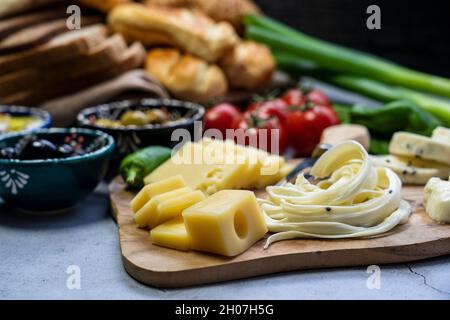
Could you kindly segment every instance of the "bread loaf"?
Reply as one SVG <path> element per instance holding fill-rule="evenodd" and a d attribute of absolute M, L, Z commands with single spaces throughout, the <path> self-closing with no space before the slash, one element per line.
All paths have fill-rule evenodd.
<path fill-rule="evenodd" d="M 217 21 L 227 21 L 233 25 L 237 30 L 241 31 L 243 27 L 243 19 L 246 15 L 253 14 L 260 14 L 260 9 L 250 0 L 194 0 L 194 5 L 207 15 Z"/>
<path fill-rule="evenodd" d="M 100 11 L 106 13 L 108 12 L 118 5 L 130 2 L 132 0 L 78 0 L 81 4 L 86 5 L 86 6 Z"/>
<path fill-rule="evenodd" d="M 216 21 L 226 21 L 230 23 L 238 30 L 242 30 L 242 23 L 245 16 L 249 14 L 260 14 L 260 9 L 250 0 L 147 0 L 144 2 L 148 5 L 174 6 L 187 7 L 198 9 Z"/>
<path fill-rule="evenodd" d="M 169 38 L 171 43 L 170 43 L 186 51 L 204 59 L 210 62 L 215 62 L 239 40 L 232 26 L 226 22 L 217 23 L 205 15 L 198 11 L 182 8 L 175 8 L 152 6 L 148 7 L 138 4 L 125 4 L 117 7 L 112 10 L 108 17 L 108 23 L 113 30 L 124 32 L 127 37 L 133 37 L 129 40 L 141 41 L 145 45 L 149 46 L 166 44 Z M 145 32 L 146 37 L 139 37 L 144 34 Z"/>

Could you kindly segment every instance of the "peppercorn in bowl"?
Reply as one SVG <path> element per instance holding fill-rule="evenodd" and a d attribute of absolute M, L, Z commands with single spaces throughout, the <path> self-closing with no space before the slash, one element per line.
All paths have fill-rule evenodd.
<path fill-rule="evenodd" d="M 77 204 L 93 191 L 105 175 L 110 157 L 114 149 L 115 145 L 113 138 L 103 132 L 86 129 L 54 129 L 42 129 L 31 133 L 13 134 L 0 139 L 0 197 L 8 204 L 24 211 L 36 213 L 54 213 L 68 210 Z"/>

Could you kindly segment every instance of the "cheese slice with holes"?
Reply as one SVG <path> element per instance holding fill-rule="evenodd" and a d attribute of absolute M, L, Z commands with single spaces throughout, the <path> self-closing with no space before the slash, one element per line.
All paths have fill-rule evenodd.
<path fill-rule="evenodd" d="M 245 251 L 264 236 L 268 232 L 267 227 L 253 192 L 242 190 L 222 190 L 183 211 L 183 217 L 187 232 L 191 240 L 191 245 L 192 249 L 228 256 L 235 256 Z"/>
<path fill-rule="evenodd" d="M 237 145 L 231 140 L 220 141 L 205 138 L 199 142 L 193 143 L 188 143 L 181 148 L 176 154 L 147 176 L 144 180 L 146 184 L 150 184 L 174 175 L 181 175 L 186 182 L 187 185 L 193 189 L 200 190 L 209 195 L 213 194 L 220 190 L 231 189 L 249 189 L 257 187 L 261 188 L 277 181 L 280 176 L 281 169 L 284 165 L 284 158 L 277 156 L 268 154 L 268 153 L 254 148 Z"/>
<path fill-rule="evenodd" d="M 188 143 L 183 147 L 172 157 L 151 173 L 144 179 L 145 183 L 152 183 L 174 175 L 181 175 L 184 179 L 189 187 L 211 194 L 225 188 L 233 188 L 236 182 L 241 178 L 247 163 L 231 164 L 226 163 L 225 158 L 226 155 L 220 150 L 212 148 L 204 148 L 201 144 L 193 143 Z"/>

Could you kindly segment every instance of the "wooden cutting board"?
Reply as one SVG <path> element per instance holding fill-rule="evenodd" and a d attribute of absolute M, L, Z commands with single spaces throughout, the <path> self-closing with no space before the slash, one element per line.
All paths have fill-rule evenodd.
<path fill-rule="evenodd" d="M 278 242 L 270 246 L 267 250 L 263 249 L 264 239 L 239 256 L 232 258 L 197 252 L 181 252 L 152 245 L 149 239 L 149 232 L 138 228 L 135 224 L 129 204 L 134 195 L 126 190 L 122 178 L 118 177 L 110 185 L 110 195 L 113 215 L 118 224 L 121 250 L 124 267 L 131 276 L 142 283 L 158 287 L 182 287 L 257 276 L 273 273 L 304 269 L 397 263 L 419 260 L 442 255 L 450 254 L 450 225 L 439 225 L 429 218 L 422 205 L 423 199 L 423 186 L 407 186 L 403 188 L 403 198 L 412 204 L 414 212 L 407 223 L 397 227 L 384 236 L 369 239 L 339 240 L 291 240 Z"/>

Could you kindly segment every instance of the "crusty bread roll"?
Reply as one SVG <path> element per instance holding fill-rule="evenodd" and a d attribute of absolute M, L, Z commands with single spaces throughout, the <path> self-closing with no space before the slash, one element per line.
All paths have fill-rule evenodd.
<path fill-rule="evenodd" d="M 210 62 L 214 62 L 221 58 L 229 49 L 237 43 L 238 38 L 232 26 L 226 22 L 217 23 L 202 13 L 198 11 L 182 8 L 151 6 L 151 7 L 138 4 L 124 4 L 113 9 L 108 16 L 108 23 L 113 30 L 125 33 L 129 40 L 140 41 L 145 45 L 149 46 L 160 45 L 167 45 L 168 38 L 172 42 L 171 44 Z"/>
<path fill-rule="evenodd" d="M 224 71 L 229 81 L 231 87 L 236 88 L 253 90 L 265 86 L 271 79 L 276 66 L 275 60 L 269 49 L 264 45 L 251 41 L 240 41 L 232 50 L 228 52 L 220 62 L 220 65 Z"/>
<path fill-rule="evenodd" d="M 173 49 L 162 49 L 158 48 L 150 51 L 147 56 L 146 69 L 149 73 L 164 85 L 171 94 L 177 98 L 182 99 L 201 102 L 207 102 L 211 100 L 224 95 L 228 90 L 228 86 L 226 78 L 223 72 L 218 66 L 209 64 L 207 62 L 188 54 L 182 54 L 179 50 Z"/>
<path fill-rule="evenodd" d="M 243 19 L 246 15 L 253 14 L 260 14 L 260 9 L 250 0 L 192 0 L 196 8 L 198 8 L 207 15 L 217 21 L 227 21 L 233 25 L 237 30 L 241 30 L 243 25 Z"/>
<path fill-rule="evenodd" d="M 125 38 L 128 43 L 132 43 L 138 40 L 145 45 L 156 44 L 160 45 L 176 47 L 177 45 L 174 40 L 170 36 L 160 33 L 147 32 L 143 30 L 138 29 L 129 27 L 124 24 L 117 23 L 114 27 L 114 32 L 121 34 Z"/>
<path fill-rule="evenodd" d="M 106 13 L 108 12 L 118 5 L 130 2 L 132 0 L 78 0 L 80 3 L 89 7 L 100 11 Z"/>
<path fill-rule="evenodd" d="M 178 6 L 196 8 L 200 10 L 207 15 L 217 21 L 226 21 L 232 24 L 238 30 L 242 29 L 242 22 L 245 15 L 252 14 L 260 14 L 260 8 L 250 0 L 145 0 L 145 3 L 149 5 L 174 6 Z"/>
<path fill-rule="evenodd" d="M 162 6 L 169 6 L 188 7 L 192 7 L 195 1 L 196 0 L 144 0 L 143 2 L 151 6 L 155 5 Z"/>

